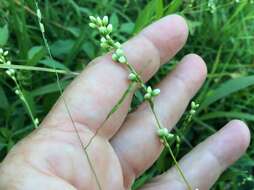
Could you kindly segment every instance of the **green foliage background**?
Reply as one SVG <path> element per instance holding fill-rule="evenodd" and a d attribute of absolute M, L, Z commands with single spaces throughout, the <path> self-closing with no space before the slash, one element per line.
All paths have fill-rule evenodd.
<path fill-rule="evenodd" d="M 88 62 L 101 53 L 96 35 L 88 26 L 88 15 L 109 15 L 115 30 L 114 36 L 123 42 L 140 31 L 143 27 L 165 15 L 176 13 L 184 16 L 188 22 L 190 30 L 189 40 L 184 48 L 170 63 L 162 67 L 153 79 L 148 82 L 152 85 L 158 83 L 178 62 L 183 55 L 193 52 L 200 54 L 205 60 L 208 66 L 209 74 L 206 83 L 194 99 L 202 105 L 192 122 L 188 124 L 187 130 L 182 131 L 185 135 L 188 142 L 194 146 L 216 131 L 228 121 L 234 118 L 242 119 L 248 123 L 253 135 L 254 115 L 254 28 L 254 5 L 251 1 L 241 0 L 239 4 L 232 0 L 195 0 L 163 0 L 154 0 L 150 1 L 139 0 L 44 0 L 39 3 L 44 19 L 47 37 L 58 69 L 65 71 L 80 71 L 85 68 Z M 9 57 L 13 64 L 25 66 L 31 66 L 53 68 L 55 64 L 49 59 L 43 44 L 36 18 L 34 0 L 1 0 L 0 7 L 0 46 L 10 51 Z M 2 68 L 0 74 L 0 159 L 3 159 L 12 146 L 32 131 L 33 127 L 26 109 L 14 92 L 15 87 Z M 31 71 L 22 69 L 18 71 L 18 78 L 34 115 L 42 120 L 52 106 L 59 95 L 54 73 L 47 72 Z M 222 190 L 229 189 L 254 189 L 254 183 L 252 174 L 254 167 L 254 144 L 252 143 L 247 152 L 237 163 L 224 173 L 218 182 L 214 185 L 214 189 Z M 172 163 L 168 158 L 168 154 L 165 150 L 157 162 L 135 182 L 133 189 L 136 189 L 148 180 L 169 168 Z M 70 74 L 63 74 L 60 81 L 64 87 L 75 77 Z M 178 155 L 178 159 L 191 149 L 182 141 Z M 133 101 L 134 108 L 142 100 L 138 91 Z M 210 7 L 212 1 L 215 5 L 214 10 Z M 174 151 L 178 152 L 177 147 L 173 144 Z M 183 120 L 178 123 L 180 130 Z"/>

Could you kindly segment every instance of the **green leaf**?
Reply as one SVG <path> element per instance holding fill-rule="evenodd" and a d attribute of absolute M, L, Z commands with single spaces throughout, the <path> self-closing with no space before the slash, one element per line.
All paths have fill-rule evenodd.
<path fill-rule="evenodd" d="M 254 76 L 248 76 L 246 77 L 242 77 L 229 80 L 222 84 L 216 89 L 209 92 L 208 91 L 208 95 L 201 105 L 200 109 L 202 109 L 219 100 L 228 96 L 233 93 L 248 87 L 252 85 L 254 85 Z"/>
<path fill-rule="evenodd" d="M 135 33 L 137 33 L 142 29 L 153 21 L 160 18 L 163 14 L 164 5 L 162 0 L 153 0 L 149 2 L 145 7 L 139 14 L 138 18 L 137 18 L 135 27 L 134 32 Z"/>
<path fill-rule="evenodd" d="M 66 28 L 74 37 L 78 38 L 80 34 L 81 31 L 80 28 L 76 27 L 68 27 Z"/>
<path fill-rule="evenodd" d="M 0 47 L 1 47 L 5 46 L 8 40 L 9 36 L 8 24 L 7 26 L 7 23 L 4 27 L 0 27 Z"/>
<path fill-rule="evenodd" d="M 31 94 L 32 97 L 40 96 L 56 92 L 59 92 L 58 86 L 57 82 L 53 82 L 55 83 L 48 84 L 44 86 L 38 88 L 32 91 Z M 61 87 L 65 88 L 70 82 L 68 81 L 60 81 Z"/>
<path fill-rule="evenodd" d="M 40 46 L 36 46 L 32 48 L 31 48 L 28 53 L 28 60 L 27 64 L 31 66 L 33 66 L 37 64 L 46 54 L 46 52 L 44 48 L 45 47 Z"/>
<path fill-rule="evenodd" d="M 23 89 L 23 91 L 22 91 L 28 104 L 30 109 L 31 109 L 32 114 L 35 115 L 36 111 L 38 110 L 36 104 L 34 100 L 34 98 L 31 93 L 30 91 L 27 91 Z M 29 114 L 27 107 L 24 109 L 26 109 L 28 114 Z"/>
<path fill-rule="evenodd" d="M 75 42 L 72 40 L 59 40 L 57 41 L 51 45 L 51 49 L 53 56 L 58 57 L 60 57 L 69 53 L 71 50 Z"/>
<path fill-rule="evenodd" d="M 133 31 L 135 26 L 134 23 L 130 22 L 122 24 L 119 30 L 121 32 L 129 34 L 132 34 Z"/>
<path fill-rule="evenodd" d="M 94 43 L 89 42 L 85 42 L 82 46 L 82 49 L 89 58 L 92 59 L 95 57 L 95 48 L 93 44 Z"/>
<path fill-rule="evenodd" d="M 178 8 L 182 5 L 183 1 L 181 0 L 173 0 L 168 6 L 165 13 L 166 15 L 171 14 L 177 12 Z"/>
<path fill-rule="evenodd" d="M 66 71 L 70 71 L 69 70 L 66 66 L 59 62 L 55 60 L 47 59 L 43 59 L 45 60 L 42 60 L 38 63 L 40 63 L 51 68 L 56 69 L 54 68 L 58 69 L 62 69 Z"/>
<path fill-rule="evenodd" d="M 5 93 L 2 87 L 0 85 L 0 100 L 1 104 L 0 102 L 0 108 L 7 109 L 9 107 L 9 103 Z"/>
<path fill-rule="evenodd" d="M 199 118 L 200 119 L 204 121 L 205 120 L 213 119 L 218 118 L 234 118 L 245 120 L 254 121 L 254 115 L 246 113 L 238 112 L 229 112 L 219 111 L 215 111 L 217 112 L 212 112 L 204 115 Z"/>
<path fill-rule="evenodd" d="M 116 13 L 113 13 L 110 18 L 110 23 L 115 27 L 113 28 L 117 29 L 119 25 L 119 21 L 118 17 Z"/>
<path fill-rule="evenodd" d="M 158 2 L 157 0 L 156 7 L 156 19 L 158 19 L 162 17 L 164 12 L 164 5 L 163 0 L 159 0 Z"/>
<path fill-rule="evenodd" d="M 203 24 L 201 22 L 197 21 L 187 20 L 186 18 L 187 24 L 188 22 L 189 31 L 190 35 L 194 35 L 195 32 L 197 28 L 201 26 Z"/>

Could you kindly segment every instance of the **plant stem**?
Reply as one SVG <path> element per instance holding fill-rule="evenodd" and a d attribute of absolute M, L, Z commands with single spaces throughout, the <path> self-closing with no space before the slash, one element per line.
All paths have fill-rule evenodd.
<path fill-rule="evenodd" d="M 24 103 L 30 117 L 33 123 L 35 128 L 38 128 L 38 123 L 36 121 L 35 117 L 34 117 L 31 109 L 29 104 L 26 99 L 24 93 L 23 93 L 21 88 L 15 76 L 13 79 L 13 80 L 16 86 L 19 93 L 20 93 L 19 97 L 20 95 L 20 98 L 23 102 Z"/>
<path fill-rule="evenodd" d="M 163 143 L 164 145 L 168 150 L 171 156 L 176 167 L 178 172 L 184 181 L 188 189 L 188 190 L 192 190 L 192 188 L 184 174 L 178 163 L 170 146 L 166 138 L 164 136 L 163 139 Z M 161 129 L 162 128 L 163 128 L 158 117 L 156 112 L 155 111 L 153 102 L 149 101 L 149 104 L 156 121 L 157 127 Z"/>
<path fill-rule="evenodd" d="M 91 16 L 90 19 L 91 20 L 90 27 L 94 28 L 98 30 L 100 35 L 101 35 L 101 46 L 110 51 L 112 50 L 116 52 L 112 54 L 112 58 L 114 61 L 122 64 L 128 68 L 129 74 L 133 74 L 135 78 L 133 79 L 131 83 L 137 83 L 142 89 L 146 94 L 148 88 L 146 86 L 140 75 L 136 72 L 135 68 L 130 64 L 124 54 L 120 43 L 115 41 L 111 38 L 110 34 L 112 31 L 112 25 L 108 25 L 108 17 L 103 17 L 102 21 L 100 17 L 94 18 L 96 17 Z M 165 136 L 162 139 L 165 146 L 169 151 L 172 158 L 179 173 L 188 187 L 188 190 L 192 189 L 189 183 L 183 173 L 174 155 L 172 150 L 169 145 Z M 148 101 L 156 122 L 158 129 L 160 129 L 164 128 L 160 122 L 160 121 L 155 111 L 154 106 L 153 98 L 150 94 Z M 97 134 L 97 130 L 96 132 L 89 142 L 86 148 L 89 146 L 93 139 Z M 110 114 L 106 119 L 105 121 L 111 116 Z M 109 26 L 111 28 L 108 30 Z M 104 19 L 106 20 L 104 23 Z M 150 90 L 151 92 L 151 87 Z"/>
<path fill-rule="evenodd" d="M 99 132 L 100 131 L 111 116 L 111 115 L 117 111 L 120 106 L 124 101 L 129 93 L 131 92 L 135 85 L 134 83 L 130 83 L 128 86 L 127 90 L 126 90 L 122 96 L 113 107 L 108 114 L 100 126 L 95 132 L 94 134 L 90 139 L 88 143 L 85 147 L 85 149 L 87 149 Z"/>
<path fill-rule="evenodd" d="M 99 182 L 99 180 L 95 171 L 92 165 L 92 163 L 88 154 L 86 150 L 81 137 L 78 130 L 76 125 L 74 121 L 67 103 L 64 97 L 63 92 L 60 81 L 58 73 L 56 69 L 56 65 L 54 62 L 54 68 L 57 81 L 58 88 L 60 93 L 60 98 L 62 98 L 64 104 L 68 115 L 71 121 L 76 134 L 80 143 L 81 147 L 85 154 L 88 161 L 90 167 L 94 176 L 95 176 L 96 182 L 99 189 L 100 190 L 102 190 L 101 186 Z M 50 48 L 45 35 L 45 31 L 43 30 L 42 30 L 41 26 L 43 25 L 41 19 L 42 18 L 38 15 L 37 14 L 38 19 L 38 23 L 39 23 L 43 40 L 49 55 L 49 56 L 52 61 L 54 61 L 53 57 L 51 53 Z M 38 4 L 36 1 L 37 0 L 34 0 L 36 7 L 37 11 L 40 11 Z"/>
<path fill-rule="evenodd" d="M 0 68 L 6 69 L 23 70 L 36 71 L 47 72 L 54 73 L 56 72 L 60 74 L 68 74 L 73 75 L 75 76 L 79 74 L 80 73 L 68 71 L 62 70 L 53 69 L 40 67 L 30 66 L 18 65 L 10 64 L 12 65 L 4 64 L 0 64 Z"/>

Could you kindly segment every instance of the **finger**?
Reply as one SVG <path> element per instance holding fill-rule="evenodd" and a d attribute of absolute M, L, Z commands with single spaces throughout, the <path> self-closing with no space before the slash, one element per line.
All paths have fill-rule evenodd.
<path fill-rule="evenodd" d="M 137 111 L 129 115 L 123 126 L 112 139 L 112 143 L 122 163 L 125 179 L 125 184 L 128 188 L 134 179 L 142 172 L 152 165 L 152 164 L 158 157 L 163 147 L 156 134 L 156 126 L 154 117 L 147 103 L 144 103 Z M 159 86 L 161 93 L 155 100 L 155 108 L 161 121 L 165 127 L 172 128 L 176 123 L 184 111 L 189 101 L 195 93 L 200 87 L 204 80 L 206 75 L 206 67 L 204 61 L 198 56 L 194 54 L 187 55 L 176 68 Z"/>
<path fill-rule="evenodd" d="M 64 190 L 77 190 L 72 185 L 57 177 L 52 174 L 41 171 L 34 167 L 32 167 L 28 164 L 23 162 L 24 163 L 18 162 L 20 163 L 14 163 L 18 161 L 16 159 L 14 162 L 5 164 L 0 167 L 0 176 L 1 174 L 0 183 L 0 189 L 3 190 L 35 190 L 33 189 L 40 190 L 55 190 L 59 189 Z"/>
<path fill-rule="evenodd" d="M 64 94 L 65 99 L 74 121 L 88 126 L 93 130 L 98 128 L 114 105 L 115 105 L 127 88 L 129 83 L 127 79 L 128 75 L 127 69 L 112 61 L 110 54 L 93 61 L 67 89 Z M 187 25 L 182 17 L 176 15 L 172 15 L 164 18 L 149 26 L 138 35 L 124 44 L 124 51 L 128 60 L 142 76 L 144 80 L 149 79 L 156 71 L 160 65 L 170 58 L 175 55 L 178 50 L 183 46 L 187 38 Z M 110 136 L 117 130 L 117 126 L 119 127 L 128 111 L 128 108 L 131 100 L 130 96 L 124 103 L 124 104 L 112 117 L 105 128 L 105 132 Z M 65 105 L 61 98 L 52 110 L 45 121 L 49 125 L 59 124 L 59 120 L 66 122 L 66 118 L 69 120 Z"/>
<path fill-rule="evenodd" d="M 223 171 L 230 165 L 238 159 L 244 153 L 248 146 L 250 141 L 250 133 L 248 128 L 243 122 L 235 120 L 230 122 L 223 128 L 218 132 L 200 144 L 180 161 L 180 165 L 184 173 L 187 178 L 193 189 L 208 190 L 215 182 Z M 152 182 L 142 189 L 145 190 L 160 190 L 169 189 L 182 190 L 186 189 L 186 186 L 182 179 L 179 175 L 175 168 L 171 168 L 168 172 L 157 178 Z"/>

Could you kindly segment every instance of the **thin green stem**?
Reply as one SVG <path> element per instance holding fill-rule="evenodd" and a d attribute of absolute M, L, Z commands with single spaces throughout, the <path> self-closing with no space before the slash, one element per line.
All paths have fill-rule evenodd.
<path fill-rule="evenodd" d="M 5 69 L 23 70 L 36 71 L 46 72 L 53 73 L 57 72 L 57 73 L 61 74 L 72 75 L 76 76 L 80 74 L 76 72 L 74 72 L 62 70 L 53 69 L 40 67 L 30 66 L 18 65 L 10 64 L 12 65 L 4 64 L 0 64 L 0 68 Z"/>
<path fill-rule="evenodd" d="M 176 167 L 178 172 L 184 181 L 188 189 L 188 190 L 192 190 L 192 188 L 190 184 L 184 174 L 178 163 L 170 146 L 166 138 L 164 136 L 163 138 L 163 143 L 164 145 L 168 150 L 171 156 Z M 157 124 L 156 126 L 160 129 L 163 128 L 161 123 L 160 122 L 160 121 L 156 112 L 155 113 L 154 105 L 152 101 L 149 101 L 149 104 Z"/>
<path fill-rule="evenodd" d="M 17 89 L 20 94 L 21 95 L 19 95 L 21 99 L 25 105 L 26 108 L 31 119 L 33 123 L 35 128 L 38 128 L 38 124 L 34 116 L 33 115 L 32 111 L 28 102 L 27 101 L 25 96 L 24 93 L 23 93 L 21 88 L 16 78 L 14 77 L 13 76 L 13 80 L 17 88 Z"/>
<path fill-rule="evenodd" d="M 163 141 L 163 143 L 168 150 L 172 158 L 177 169 L 179 173 L 183 179 L 186 185 L 189 190 L 193 190 L 192 189 L 190 185 L 190 184 L 184 174 L 177 161 L 169 144 L 168 143 L 166 138 L 164 136 Z M 156 112 L 155 111 L 154 106 L 153 99 L 152 99 L 148 101 L 149 103 L 149 105 L 156 121 L 157 127 L 160 129 L 164 128 L 163 127 L 160 121 Z M 132 65 L 127 62 L 126 64 L 129 70 L 129 72 L 135 73 L 137 77 L 139 83 L 143 90 L 146 90 L 146 87 L 143 81 L 139 75 L 137 73 Z"/>
<path fill-rule="evenodd" d="M 171 148 L 166 139 L 164 137 L 164 141 L 165 145 L 164 143 L 165 146 L 168 150 L 174 162 L 177 169 L 177 170 L 181 176 L 187 186 L 188 190 L 192 190 L 192 188 L 184 174 L 177 161 Z"/>
<path fill-rule="evenodd" d="M 117 111 L 124 101 L 129 93 L 130 93 L 135 86 L 135 84 L 134 83 L 130 83 L 128 86 L 127 90 L 126 90 L 122 96 L 117 102 L 114 106 L 110 111 L 100 126 L 95 132 L 93 136 L 91 137 L 89 141 L 85 147 L 85 149 L 87 149 L 94 139 L 98 134 L 99 132 L 103 127 L 108 120 L 113 114 L 114 113 Z"/>
<path fill-rule="evenodd" d="M 7 68 L 6 74 L 14 81 L 16 88 L 15 92 L 16 94 L 24 104 L 33 123 L 35 128 L 39 127 L 38 126 L 38 119 L 37 119 L 34 117 L 29 104 L 23 92 L 22 91 L 21 85 L 19 83 L 16 77 L 16 73 L 14 69 L 10 68 L 12 67 L 11 61 L 7 60 L 6 57 L 8 55 L 8 51 L 4 51 L 1 47 L 0 58 L 0 62 L 4 64 L 0 64 L 0 65 L 4 65 L 8 67 Z"/>
<path fill-rule="evenodd" d="M 87 151 L 85 151 L 86 156 L 89 164 L 94 175 L 95 175 L 95 179 L 97 184 L 99 188 L 99 190 L 102 190 L 102 188 L 100 184 L 99 179 L 94 168 L 92 164 L 92 162 Z"/>
<path fill-rule="evenodd" d="M 80 143 L 81 147 L 85 154 L 87 158 L 88 162 L 93 174 L 95 177 L 97 185 L 99 189 L 100 190 L 102 190 L 102 188 L 99 182 L 99 180 L 95 171 L 92 165 L 92 163 L 88 154 L 86 150 L 81 137 L 78 130 L 76 125 L 74 121 L 67 103 L 64 97 L 63 92 L 60 81 L 58 73 L 56 70 L 56 65 L 54 62 L 54 68 L 57 81 L 57 85 L 60 93 L 60 98 L 62 98 L 64 104 L 68 115 L 71 121 L 76 134 Z M 48 52 L 49 56 L 52 61 L 54 61 L 50 48 L 45 35 L 44 27 L 41 20 L 41 16 L 42 15 L 37 15 L 38 18 L 38 23 L 39 23 L 42 36 L 44 43 Z M 36 6 L 37 12 L 37 14 L 38 14 L 38 10 L 40 13 L 40 10 L 37 2 L 34 0 Z"/>
<path fill-rule="evenodd" d="M 139 74 L 137 73 L 135 69 L 132 65 L 128 63 L 127 59 L 124 54 L 120 43 L 115 41 L 111 38 L 110 34 L 112 31 L 112 25 L 108 24 L 108 17 L 103 17 L 103 19 L 102 19 L 98 17 L 96 18 L 92 16 L 90 18 L 91 22 L 89 25 L 90 27 L 98 30 L 100 35 L 101 35 L 101 46 L 110 51 L 112 50 L 115 51 L 112 56 L 112 59 L 117 62 L 122 64 L 127 67 L 130 74 L 129 77 L 132 83 L 138 84 L 146 94 L 145 93 L 145 98 L 148 99 L 149 105 L 155 118 L 158 129 L 163 129 L 163 127 L 156 113 L 154 108 L 153 97 L 159 94 L 158 88 L 157 91 L 152 91 L 151 87 L 147 88 L 144 82 Z M 174 155 L 172 150 L 169 145 L 165 136 L 162 139 L 165 146 L 169 151 L 172 158 L 179 173 L 183 179 L 187 186 L 189 190 L 191 190 L 191 187 L 189 183 L 183 173 Z M 89 146 L 92 141 L 92 139 L 97 135 L 97 131 L 94 136 L 91 140 L 87 147 Z M 155 93 L 153 95 L 151 91 Z"/>

